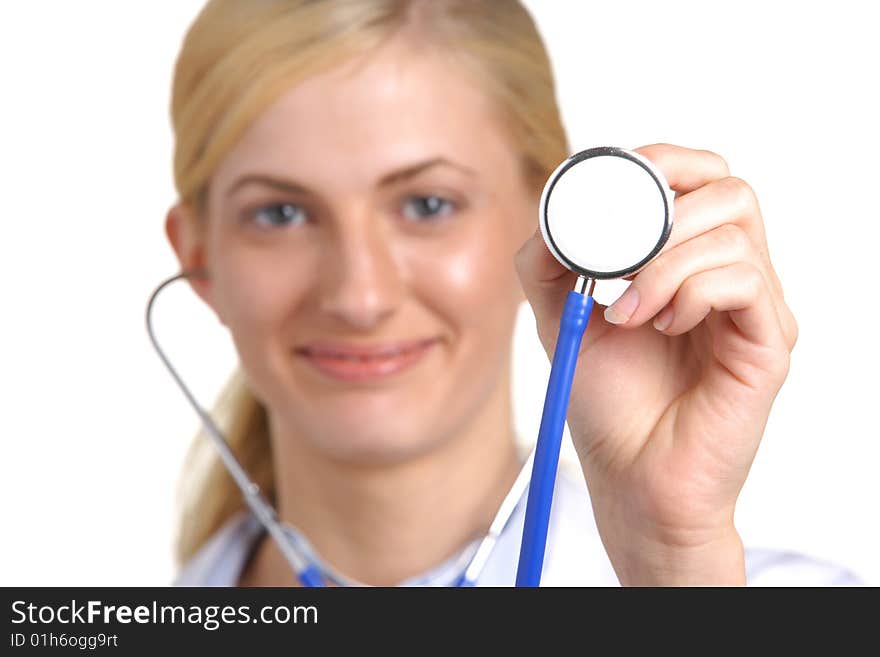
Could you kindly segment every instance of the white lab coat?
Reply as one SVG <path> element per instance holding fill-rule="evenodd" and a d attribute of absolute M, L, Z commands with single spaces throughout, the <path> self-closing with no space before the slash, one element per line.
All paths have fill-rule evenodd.
<path fill-rule="evenodd" d="M 582 478 L 560 466 L 552 507 L 542 581 L 542 586 L 618 586 L 619 582 L 605 551 L 595 524 L 588 492 Z M 254 516 L 247 510 L 233 517 L 208 540 L 175 577 L 174 586 L 236 586 L 251 549 L 264 530 Z M 855 586 L 864 584 L 855 574 L 840 566 L 792 552 L 746 547 L 745 555 L 748 586 Z M 514 586 L 525 512 L 526 495 L 524 495 L 509 521 L 477 582 L 477 586 Z M 412 577 L 402 585 L 422 585 L 426 576 L 452 574 L 457 567 L 457 555 L 422 576 Z"/>

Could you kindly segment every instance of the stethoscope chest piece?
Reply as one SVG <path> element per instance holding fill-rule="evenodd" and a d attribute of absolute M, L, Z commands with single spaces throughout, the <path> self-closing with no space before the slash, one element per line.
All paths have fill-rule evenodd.
<path fill-rule="evenodd" d="M 556 259 L 567 268 L 588 279 L 612 279 L 627 276 L 639 270 L 662 249 L 671 231 L 673 216 L 673 195 L 663 175 L 655 165 L 642 155 L 618 147 L 596 147 L 574 154 L 557 167 L 546 183 L 539 206 L 539 224 L 547 247 Z"/>

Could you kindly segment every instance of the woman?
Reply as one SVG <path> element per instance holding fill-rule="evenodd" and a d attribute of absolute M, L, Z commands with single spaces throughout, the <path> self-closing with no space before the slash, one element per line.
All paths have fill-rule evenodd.
<path fill-rule="evenodd" d="M 550 172 L 569 154 L 546 52 L 529 14 L 515 1 L 332 0 L 209 1 L 186 36 L 175 70 L 172 107 L 178 201 L 167 214 L 166 232 L 183 268 L 204 272 L 190 284 L 231 332 L 241 362 L 216 411 L 236 452 L 315 563 L 341 581 L 381 585 L 450 583 L 458 560 L 483 535 L 521 467 L 511 409 L 511 339 L 518 307 L 528 300 L 547 356 L 552 356 L 563 302 L 576 277 L 555 262 L 536 229 L 538 197 Z M 571 394 L 568 423 L 587 485 L 559 472 L 543 580 L 545 584 L 640 584 L 851 583 L 847 572 L 800 557 L 744 550 L 733 522 L 734 508 L 776 395 L 786 376 L 798 329 L 770 260 L 757 199 L 744 181 L 731 177 L 723 157 L 707 151 L 660 144 L 636 149 L 660 168 L 677 194 L 674 229 L 663 251 L 635 277 L 623 297 L 590 320 Z M 205 441 L 197 441 L 185 473 L 179 584 L 298 585 L 276 544 L 263 533 Z M 513 584 L 524 510 L 522 499 L 478 584 Z"/>

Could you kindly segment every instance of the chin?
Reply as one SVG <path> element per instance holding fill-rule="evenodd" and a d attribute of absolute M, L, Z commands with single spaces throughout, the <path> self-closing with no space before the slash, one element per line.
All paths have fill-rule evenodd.
<path fill-rule="evenodd" d="M 328 427 L 326 423 L 313 434 L 313 446 L 331 459 L 361 465 L 390 465 L 407 461 L 421 456 L 430 451 L 436 444 L 423 428 L 430 424 L 422 424 L 416 429 L 404 426 L 369 424 L 355 422 L 351 425 L 334 423 L 334 427 Z"/>

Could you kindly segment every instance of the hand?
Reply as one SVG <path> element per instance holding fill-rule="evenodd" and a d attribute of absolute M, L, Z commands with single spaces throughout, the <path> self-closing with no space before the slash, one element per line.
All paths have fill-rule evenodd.
<path fill-rule="evenodd" d="M 596 302 L 583 339 L 568 408 L 568 425 L 591 495 L 597 526 L 615 571 L 622 584 L 745 584 L 743 548 L 733 522 L 735 504 L 756 452 L 775 396 L 786 378 L 798 329 L 770 260 L 759 204 L 750 186 L 730 174 L 725 160 L 712 152 L 656 143 L 636 150 L 658 166 L 675 192 L 673 229 L 665 246 L 649 264 L 632 277 L 626 292 L 608 309 Z M 578 277 L 553 259 L 538 230 L 516 254 L 515 263 L 523 288 L 535 314 L 538 334 L 548 355 L 552 360 L 564 301 Z"/>

